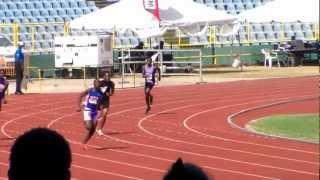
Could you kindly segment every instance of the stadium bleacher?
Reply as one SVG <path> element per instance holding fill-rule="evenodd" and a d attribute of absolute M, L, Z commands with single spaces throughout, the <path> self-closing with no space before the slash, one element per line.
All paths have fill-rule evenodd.
<path fill-rule="evenodd" d="M 52 48 L 54 36 L 60 36 L 64 34 L 64 23 L 86 14 L 90 13 L 98 9 L 94 1 L 78 0 L 28 0 L 0 0 L 0 32 L 14 40 L 14 26 L 8 26 L 8 24 L 17 23 L 19 28 L 19 33 L 18 40 L 25 42 L 27 47 L 32 47 L 32 33 L 35 32 L 34 37 L 36 41 L 33 47 L 37 49 L 48 49 Z M 239 33 L 235 38 L 243 42 L 250 40 L 254 42 L 264 41 L 271 42 L 279 41 L 279 38 L 289 39 L 294 35 L 300 39 L 309 39 L 314 37 L 315 33 L 315 29 L 312 24 L 303 22 L 283 23 L 243 23 Z M 223 10 L 231 14 L 235 15 L 247 10 L 266 4 L 273 0 L 194 0 L 195 2 L 204 4 L 209 7 L 214 9 Z M 123 33 L 118 32 L 115 42 L 116 46 L 135 46 L 138 42 L 138 38 L 132 31 L 127 31 Z M 189 42 L 197 44 L 207 44 L 210 34 L 208 31 L 205 36 L 189 37 Z M 73 31 L 71 35 L 89 35 L 97 33 L 92 31 Z M 220 37 L 217 34 L 216 40 L 220 43 L 230 43 L 230 38 Z M 27 23 L 39 23 L 36 25 L 32 25 Z"/>
<path fill-rule="evenodd" d="M 94 2 L 90 1 L 80 0 L 68 0 L 64 1 L 48 0 L 16 0 L 12 1 L 6 0 L 0 0 L 0 32 L 5 34 L 13 40 L 13 28 L 6 27 L 12 23 L 18 23 L 20 28 L 20 33 L 19 40 L 24 42 L 30 47 L 31 42 L 31 38 L 26 38 L 31 36 L 31 25 L 27 23 L 38 23 L 42 24 L 35 27 L 36 31 L 35 38 L 37 42 L 35 45 L 35 49 L 47 49 L 52 48 L 53 43 L 53 35 L 62 35 L 64 30 L 63 23 L 71 20 L 75 18 L 94 11 L 97 9 Z M 6 24 L 5 26 L 1 26 L 1 24 Z"/>

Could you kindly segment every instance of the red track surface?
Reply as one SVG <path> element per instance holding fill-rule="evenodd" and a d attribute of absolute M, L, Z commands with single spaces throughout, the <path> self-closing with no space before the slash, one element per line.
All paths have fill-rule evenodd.
<path fill-rule="evenodd" d="M 148 116 L 144 114 L 145 109 L 142 89 L 135 89 L 118 91 L 112 99 L 111 111 L 106 126 L 106 136 L 102 137 L 95 136 L 90 142 L 91 148 L 87 152 L 81 149 L 79 144 L 85 133 L 82 123 L 82 113 L 75 112 L 75 107 L 77 94 L 33 94 L 21 96 L 12 96 L 8 98 L 9 104 L 4 106 L 0 116 L 1 138 L 0 145 L 0 179 L 5 179 L 7 173 L 9 149 L 13 141 L 7 138 L 16 137 L 26 130 L 34 127 L 45 126 L 55 129 L 64 135 L 69 141 L 72 148 L 73 156 L 72 176 L 76 179 L 86 180 L 91 179 L 99 180 L 142 179 L 152 180 L 161 179 L 163 175 L 172 162 L 181 157 L 186 161 L 195 163 L 201 166 L 212 176 L 217 180 L 252 179 L 266 179 L 315 180 L 319 179 L 319 145 L 305 143 L 281 139 L 269 138 L 255 135 L 231 127 L 227 120 L 228 115 L 250 108 L 282 101 L 288 101 L 302 98 L 318 96 L 318 78 L 314 77 L 299 78 L 263 80 L 188 86 L 164 87 L 158 87 L 154 89 L 155 101 L 152 111 Z M 317 99 L 277 106 L 242 114 L 234 120 L 240 127 L 250 120 L 271 114 L 294 113 L 314 113 L 319 111 Z"/>

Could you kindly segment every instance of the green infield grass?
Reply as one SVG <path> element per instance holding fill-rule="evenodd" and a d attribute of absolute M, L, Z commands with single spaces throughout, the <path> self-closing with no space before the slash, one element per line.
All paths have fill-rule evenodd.
<path fill-rule="evenodd" d="M 300 114 L 298 115 L 282 115 L 266 117 L 256 120 L 249 122 L 249 128 L 259 133 L 284 137 L 312 142 L 319 143 L 319 114 Z"/>

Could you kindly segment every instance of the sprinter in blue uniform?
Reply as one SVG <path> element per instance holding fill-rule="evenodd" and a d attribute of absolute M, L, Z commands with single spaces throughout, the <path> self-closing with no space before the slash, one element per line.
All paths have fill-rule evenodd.
<path fill-rule="evenodd" d="M 83 106 L 84 124 L 87 130 L 87 134 L 84 139 L 83 142 L 83 149 L 85 150 L 88 148 L 87 145 L 88 142 L 95 132 L 97 124 L 97 117 L 100 104 L 102 98 L 102 94 L 100 90 L 100 87 L 99 80 L 94 80 L 94 87 L 87 90 L 80 94 L 79 101 L 79 106 L 78 110 L 80 113 L 81 109 L 81 106 Z M 84 103 L 82 105 L 82 98 L 86 96 Z"/>

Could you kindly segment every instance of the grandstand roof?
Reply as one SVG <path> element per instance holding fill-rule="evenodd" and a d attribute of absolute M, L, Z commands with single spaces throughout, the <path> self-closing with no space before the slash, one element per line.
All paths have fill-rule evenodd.
<path fill-rule="evenodd" d="M 281 22 L 293 22 L 297 21 L 310 22 L 319 22 L 319 0 L 307 0 L 303 1 L 299 0 L 276 0 L 267 4 L 263 6 L 261 6 L 251 10 L 245 11 L 239 15 L 240 19 L 246 20 L 250 22 L 268 22 L 272 21 Z"/>

